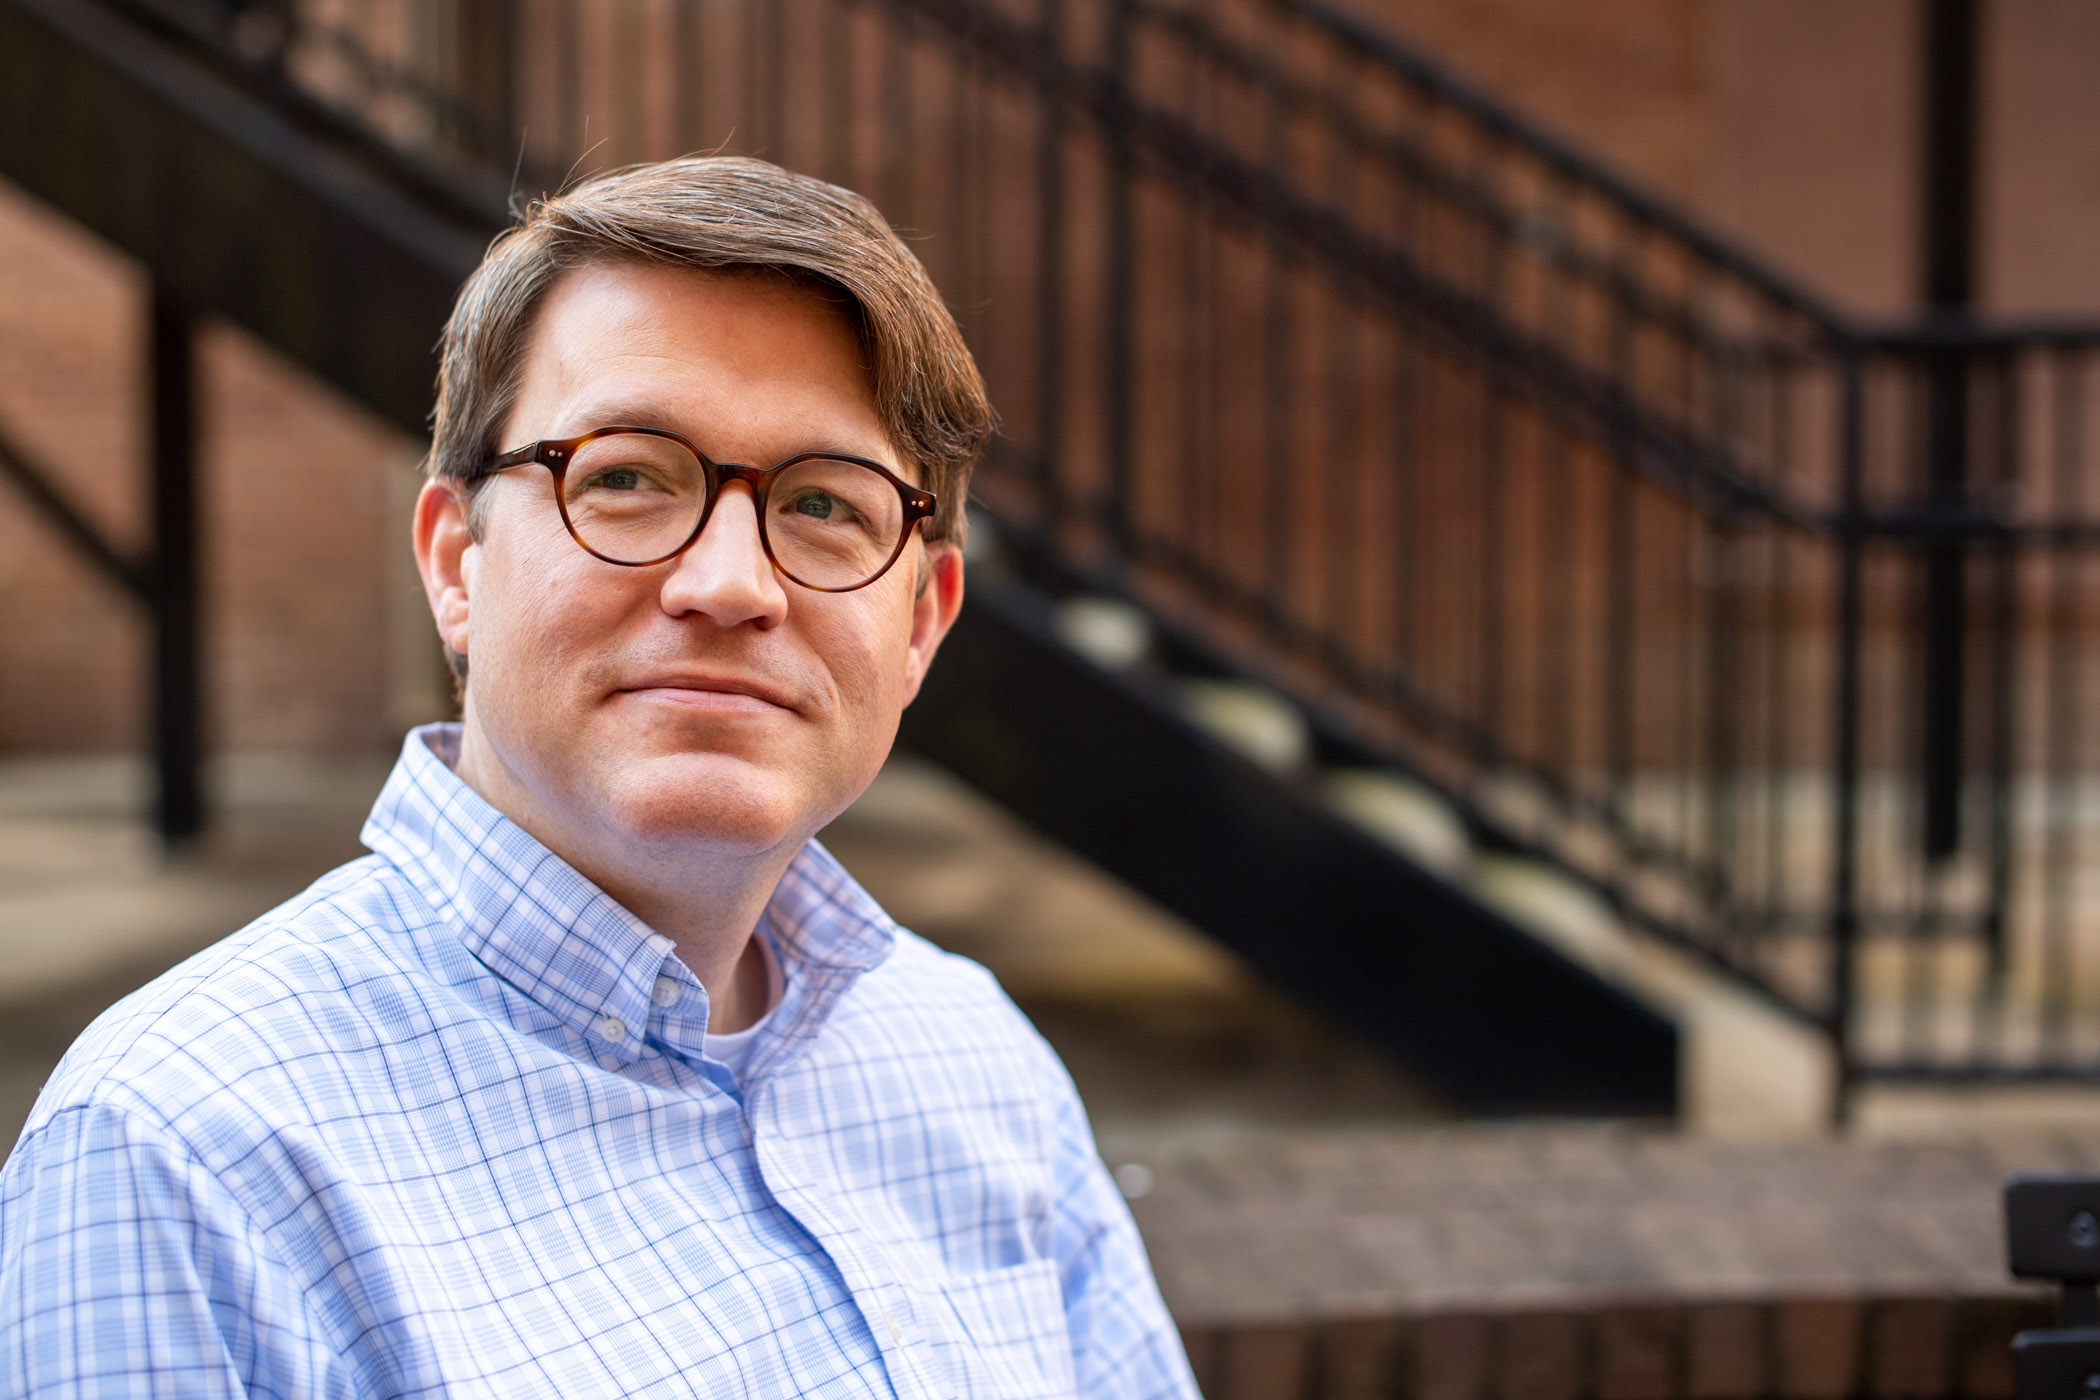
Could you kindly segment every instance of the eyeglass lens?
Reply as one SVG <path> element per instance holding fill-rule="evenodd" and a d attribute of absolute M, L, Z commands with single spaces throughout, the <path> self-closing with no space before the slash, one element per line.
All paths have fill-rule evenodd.
<path fill-rule="evenodd" d="M 592 551 L 619 562 L 645 563 L 678 549 L 691 535 L 706 506 L 706 474 L 699 459 L 677 442 L 647 434 L 617 433 L 591 440 L 575 451 L 564 476 L 564 505 L 571 528 Z M 896 486 L 877 472 L 850 460 L 815 456 L 782 469 L 772 477 L 762 529 L 776 563 L 794 580 L 819 588 L 846 588 L 871 578 L 891 559 L 905 526 L 903 504 Z"/>

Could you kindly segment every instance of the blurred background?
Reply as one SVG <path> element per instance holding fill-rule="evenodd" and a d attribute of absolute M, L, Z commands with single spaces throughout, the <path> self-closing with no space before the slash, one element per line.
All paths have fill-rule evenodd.
<path fill-rule="evenodd" d="M 121 0 L 0 0 L 0 1133 L 11 1138 L 64 1045 L 108 1002 L 360 852 L 355 834 L 407 726 L 451 714 L 450 689 L 406 547 L 439 324 L 508 206 L 599 168 L 707 149 L 757 154 L 866 192 L 913 243 L 972 339 L 1004 422 L 973 491 L 969 605 L 883 777 L 823 838 L 902 922 L 992 968 L 1072 1067 L 1212 1396 L 2009 1395 L 2008 1337 L 2040 1305 L 2003 1278 L 1994 1189 L 2006 1169 L 2088 1165 L 2100 1148 L 2100 86 L 2100 9 L 2082 0 Z"/>

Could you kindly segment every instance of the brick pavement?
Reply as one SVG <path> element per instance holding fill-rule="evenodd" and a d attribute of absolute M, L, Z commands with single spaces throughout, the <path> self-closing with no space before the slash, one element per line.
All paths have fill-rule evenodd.
<path fill-rule="evenodd" d="M 2047 1319 L 2046 1296 L 2005 1276 L 1998 1187 L 2007 1171 L 2100 1168 L 2100 1134 L 2070 1133 L 1912 1142 L 1715 1143 L 1626 1126 L 1528 1125 L 1167 1136 L 1103 1135 L 1109 1160 L 1148 1168 L 1150 1189 L 1132 1204 L 1210 1397 L 1391 1396 L 1425 1400 L 1717 1400 L 1754 1396 L 2008 1396 L 2010 1335 Z"/>

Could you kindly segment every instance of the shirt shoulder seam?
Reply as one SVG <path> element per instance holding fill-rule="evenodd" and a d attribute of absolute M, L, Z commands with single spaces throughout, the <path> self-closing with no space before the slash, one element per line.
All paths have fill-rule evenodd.
<path fill-rule="evenodd" d="M 23 1138 L 17 1149 L 46 1134 L 57 1120 L 74 1118 L 92 1111 L 106 1112 L 150 1127 L 160 1139 L 180 1154 L 182 1161 L 208 1177 L 240 1213 L 269 1252 L 272 1264 L 293 1281 L 308 1313 L 328 1335 L 336 1330 L 326 1322 L 326 1310 L 315 1306 L 314 1292 L 318 1281 L 300 1281 L 274 1227 L 214 1169 L 187 1136 L 165 1115 L 97 1096 L 59 1108 Z M 329 1336 L 328 1347 L 336 1360 L 350 1367 L 350 1356 L 334 1337 Z"/>

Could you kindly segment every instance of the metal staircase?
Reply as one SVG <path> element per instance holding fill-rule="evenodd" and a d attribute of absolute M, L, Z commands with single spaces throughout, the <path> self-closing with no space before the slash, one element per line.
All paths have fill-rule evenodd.
<path fill-rule="evenodd" d="M 1337 813 L 1338 776 L 1377 769 L 1453 811 L 1466 849 L 1520 854 L 1576 879 L 1624 918 L 1832 1037 L 1852 1074 L 2088 1074 L 2100 1047 L 2100 951 L 2069 875 L 2092 832 L 2083 813 L 2079 572 L 2094 542 L 2083 418 L 2097 333 L 2080 327 L 1865 329 L 1405 49 L 1307 0 L 732 0 L 675 6 L 458 0 L 408 7 L 161 0 L 0 0 L 0 171 L 138 257 L 183 304 L 229 317 L 408 428 L 427 411 L 433 332 L 510 192 L 552 188 L 574 170 L 726 144 L 862 188 L 909 234 L 970 335 L 1007 422 L 976 488 L 992 547 L 972 567 L 972 605 L 907 726 L 906 739 L 1245 955 L 1257 969 L 1415 1066 L 1457 1099 L 1485 1109 L 1666 1113 L 1676 1104 L 1676 1028 L 1614 983 L 1493 911 L 1475 874 Z M 1955 674 L 1967 706 L 1951 774 L 1921 772 L 1920 710 L 1918 572 L 1934 550 L 1968 580 Z M 1264 750 L 1205 708 L 1219 686 L 1259 684 L 1292 741 Z M 1960 469 L 1921 486 L 1930 407 L 1956 395 L 1969 422 Z M 1139 644 L 1112 658 L 1065 624 L 1102 600 L 1136 609 Z"/>

